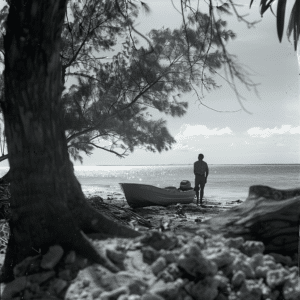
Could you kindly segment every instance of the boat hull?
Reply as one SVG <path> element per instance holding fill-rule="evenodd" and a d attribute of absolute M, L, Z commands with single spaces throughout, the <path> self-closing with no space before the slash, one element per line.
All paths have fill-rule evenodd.
<path fill-rule="evenodd" d="M 185 191 L 179 191 L 176 189 L 167 189 L 159 188 L 154 186 L 142 184 L 124 183 L 119 183 L 124 193 L 126 199 L 128 203 L 132 208 L 136 208 L 150 206 L 164 206 L 173 205 L 178 203 L 183 204 L 187 204 L 192 203 L 195 195 L 195 193 L 193 190 Z"/>

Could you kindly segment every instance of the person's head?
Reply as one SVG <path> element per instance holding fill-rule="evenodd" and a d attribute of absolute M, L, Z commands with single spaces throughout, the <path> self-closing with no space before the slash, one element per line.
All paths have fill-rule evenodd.
<path fill-rule="evenodd" d="M 198 156 L 198 160 L 203 160 L 204 156 L 203 154 L 199 154 Z"/>

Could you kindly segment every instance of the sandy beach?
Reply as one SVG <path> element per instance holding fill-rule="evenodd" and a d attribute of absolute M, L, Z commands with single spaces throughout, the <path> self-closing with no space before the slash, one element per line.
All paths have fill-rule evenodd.
<path fill-rule="evenodd" d="M 170 230 L 175 232 L 194 231 L 198 229 L 198 224 L 215 216 L 221 212 L 229 209 L 239 204 L 242 200 L 230 201 L 223 203 L 217 200 L 212 200 L 208 201 L 204 197 L 203 206 L 201 207 L 196 205 L 196 197 L 193 203 L 184 205 L 180 205 L 184 214 L 183 215 L 178 213 L 178 207 L 175 205 L 171 205 L 167 207 L 158 206 L 154 206 L 132 209 L 128 204 L 123 193 L 112 191 L 108 189 L 103 189 L 98 195 L 103 199 L 104 203 L 116 205 L 125 209 L 131 210 L 139 215 L 149 221 L 153 229 L 157 228 L 158 229 L 162 226 L 166 226 L 170 227 Z M 149 228 L 140 225 L 136 222 L 132 222 L 137 230 L 144 232 L 149 230 Z"/>

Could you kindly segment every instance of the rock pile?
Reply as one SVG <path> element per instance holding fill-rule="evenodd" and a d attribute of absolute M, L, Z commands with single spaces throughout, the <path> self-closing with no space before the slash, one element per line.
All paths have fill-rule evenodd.
<path fill-rule="evenodd" d="M 212 235 L 201 228 L 193 238 L 189 235 L 177 235 L 156 231 L 151 231 L 134 240 L 118 239 L 110 239 L 102 241 L 92 241 L 96 248 L 104 255 L 120 270 L 116 273 L 112 273 L 101 265 L 89 264 L 87 260 L 77 256 L 74 252 L 64 253 L 60 246 L 53 246 L 46 254 L 28 258 L 14 268 L 15 280 L 6 285 L 2 295 L 2 299 L 16 300 L 23 299 L 61 299 L 74 300 L 78 299 L 125 300 L 190 300 L 194 299 L 217 300 L 268 300 L 293 300 L 300 299 L 300 286 L 298 282 L 298 272 L 297 261 L 289 257 L 278 254 L 263 255 L 264 246 L 261 242 L 245 241 L 241 238 L 225 238 L 220 235 Z"/>
<path fill-rule="evenodd" d="M 4 286 L 2 289 L 1 299 L 11 300 L 14 299 L 48 299 L 47 297 L 54 299 L 62 299 L 66 289 L 70 283 L 76 276 L 79 270 L 87 266 L 88 260 L 77 256 L 74 251 L 72 251 L 65 255 L 63 249 L 57 245 L 49 248 L 49 251 L 44 255 L 37 255 L 32 257 L 28 257 L 14 268 L 14 273 L 15 279 Z"/>

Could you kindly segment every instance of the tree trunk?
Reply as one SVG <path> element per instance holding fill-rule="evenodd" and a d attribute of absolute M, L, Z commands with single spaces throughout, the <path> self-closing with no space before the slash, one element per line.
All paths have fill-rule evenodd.
<path fill-rule="evenodd" d="M 245 202 L 209 220 L 204 226 L 216 232 L 223 232 L 225 236 L 236 237 L 244 237 L 245 240 L 252 240 L 261 241 L 265 244 L 265 253 L 273 252 L 292 256 L 298 253 L 299 235 L 300 203 L 300 188 L 285 190 L 279 190 L 265 186 L 251 186 L 249 190 L 249 195 Z"/>
<path fill-rule="evenodd" d="M 10 170 L 8 170 L 8 171 L 5 175 L 0 178 L 0 185 L 3 184 L 9 184 L 11 180 L 10 175 Z"/>
<path fill-rule="evenodd" d="M 97 253 L 85 237 L 82 232 L 101 232 L 105 235 L 135 236 L 139 233 L 111 221 L 94 210 L 86 202 L 79 183 L 75 177 L 72 164 L 69 159 L 66 140 L 62 120 L 62 110 L 60 106 L 60 99 L 63 88 L 61 80 L 61 66 L 59 58 L 60 46 L 60 36 L 66 8 L 66 0 L 16 0 L 11 2 L 4 41 L 5 54 L 5 101 L 1 103 L 4 115 L 10 168 L 11 186 L 11 199 L 12 217 L 10 223 L 11 236 L 9 242 L 4 266 L 2 272 L 2 280 L 10 280 L 12 276 L 12 267 L 29 255 L 46 251 L 50 245 L 59 244 L 66 248 L 73 249 L 99 263 L 109 263 Z"/>

